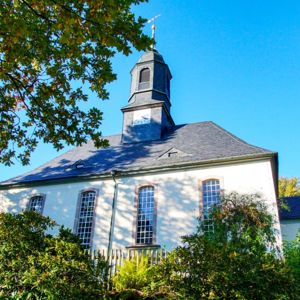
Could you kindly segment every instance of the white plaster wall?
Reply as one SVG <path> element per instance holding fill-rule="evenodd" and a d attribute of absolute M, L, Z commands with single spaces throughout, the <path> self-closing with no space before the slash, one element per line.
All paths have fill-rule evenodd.
<path fill-rule="evenodd" d="M 66 184 L 48 185 L 31 188 L 19 188 L 6 191 L 0 191 L 0 210 L 3 211 L 19 212 L 26 209 L 26 206 L 31 196 L 42 193 L 46 195 L 45 205 L 44 206 L 43 215 L 49 216 L 56 221 L 58 225 L 64 225 L 73 230 L 75 219 L 78 197 L 82 190 L 90 188 L 97 189 L 99 193 L 98 194 L 97 204 L 95 212 L 94 248 L 102 248 L 108 244 L 108 229 L 110 224 L 111 214 L 111 203 L 113 196 L 114 188 L 114 184 L 112 180 L 104 180 L 102 181 L 96 181 Z"/>
<path fill-rule="evenodd" d="M 129 246 L 135 243 L 132 235 L 134 219 L 137 214 L 134 206 L 136 187 L 141 185 L 154 184 L 155 188 L 155 196 L 157 200 L 157 243 L 169 249 L 175 247 L 180 241 L 181 236 L 191 233 L 195 230 L 199 213 L 199 200 L 200 196 L 199 183 L 203 180 L 211 178 L 221 178 L 222 188 L 227 193 L 234 191 L 241 193 L 260 193 L 266 200 L 270 211 L 278 221 L 277 207 L 270 161 L 261 161 L 219 166 L 206 167 L 190 170 L 171 172 L 149 175 L 118 178 L 118 194 L 114 233 L 113 248 Z M 112 179 L 106 180 L 54 185 L 49 185 L 31 188 L 18 188 L 7 191 L 0 191 L 0 206 L 2 210 L 18 212 L 25 208 L 30 196 L 39 193 L 47 194 L 44 210 L 44 215 L 50 216 L 59 224 L 63 224 L 68 227 L 73 228 L 79 192 L 83 189 L 94 188 L 98 189 L 99 193 L 96 210 L 94 241 L 94 248 L 107 248 L 111 214 L 111 207 L 114 190 L 114 183 Z M 280 233 L 280 227 L 277 221 L 276 228 Z"/>
<path fill-rule="evenodd" d="M 281 225 L 282 238 L 287 241 L 291 241 L 295 239 L 297 234 L 300 229 L 300 219 L 296 219 L 294 220 L 282 220 L 280 225 Z"/>

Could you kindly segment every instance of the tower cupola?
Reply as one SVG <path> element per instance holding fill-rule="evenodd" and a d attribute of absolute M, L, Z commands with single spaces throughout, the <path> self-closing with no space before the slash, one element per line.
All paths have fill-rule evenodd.
<path fill-rule="evenodd" d="M 170 111 L 171 106 L 170 95 L 170 81 L 172 77 L 168 65 L 165 63 L 163 58 L 156 50 L 152 49 L 142 55 L 131 71 L 131 84 L 130 95 L 128 105 L 122 108 L 123 116 L 123 135 L 122 139 L 124 143 L 135 142 L 160 139 L 164 131 L 173 126 L 174 124 Z"/>

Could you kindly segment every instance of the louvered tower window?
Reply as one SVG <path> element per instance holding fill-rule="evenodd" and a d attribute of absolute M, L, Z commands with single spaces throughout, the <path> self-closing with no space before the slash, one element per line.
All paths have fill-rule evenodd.
<path fill-rule="evenodd" d="M 145 68 L 140 71 L 139 84 L 139 90 L 144 89 L 146 89 L 150 87 L 150 70 L 149 68 Z"/>

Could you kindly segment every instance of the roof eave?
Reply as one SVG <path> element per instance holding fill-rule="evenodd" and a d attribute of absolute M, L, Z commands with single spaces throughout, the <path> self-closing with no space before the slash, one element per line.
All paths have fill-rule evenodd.
<path fill-rule="evenodd" d="M 157 173 L 166 172 L 172 170 L 177 170 L 194 169 L 200 167 L 222 165 L 245 162 L 263 160 L 268 159 L 272 159 L 278 154 L 274 152 L 270 152 L 268 153 L 263 153 L 257 154 L 247 155 L 236 157 L 230 157 L 218 159 L 214 159 L 180 163 L 163 167 L 160 166 L 143 168 L 139 168 L 126 171 L 119 171 L 117 176 L 124 177 L 128 177 L 138 175 L 149 174 L 149 173 L 153 174 Z M 111 179 L 111 170 L 97 174 L 85 175 L 81 175 L 66 177 L 50 179 L 37 180 L 4 184 L 0 184 L 0 190 L 7 190 L 11 188 L 16 188 L 37 186 L 44 185 L 63 184 L 73 182 L 92 180 L 107 179 Z"/>

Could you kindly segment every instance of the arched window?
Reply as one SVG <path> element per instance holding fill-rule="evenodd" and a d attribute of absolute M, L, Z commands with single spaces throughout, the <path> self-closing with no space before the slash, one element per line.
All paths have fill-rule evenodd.
<path fill-rule="evenodd" d="M 30 211 L 34 211 L 41 214 L 43 213 L 44 204 L 45 200 L 45 195 L 35 195 L 30 198 L 27 209 Z"/>
<path fill-rule="evenodd" d="M 150 87 L 150 70 L 149 68 L 145 68 L 140 71 L 139 82 L 139 90 L 141 89 L 145 89 Z"/>
<path fill-rule="evenodd" d="M 146 82 L 150 81 L 150 70 L 149 68 L 145 68 L 141 70 L 140 73 L 140 78 L 139 82 L 141 83 L 142 82 Z"/>
<path fill-rule="evenodd" d="M 220 187 L 220 183 L 218 179 L 210 179 L 205 181 L 204 181 L 202 185 L 202 189 L 203 211 L 203 217 L 204 227 L 206 231 L 213 231 L 213 223 L 212 223 L 210 211 L 212 207 L 220 202 L 220 196 L 221 192 Z"/>
<path fill-rule="evenodd" d="M 144 186 L 139 189 L 138 196 L 137 216 L 136 239 L 136 244 L 145 245 L 150 245 L 154 243 L 155 227 L 155 219 L 154 186 Z"/>
<path fill-rule="evenodd" d="M 96 198 L 96 192 L 92 190 L 90 191 L 85 191 L 80 194 L 79 202 L 78 204 L 75 231 L 76 234 L 80 239 L 84 248 L 88 250 L 91 246 L 92 242 L 94 219 L 94 214 Z"/>

